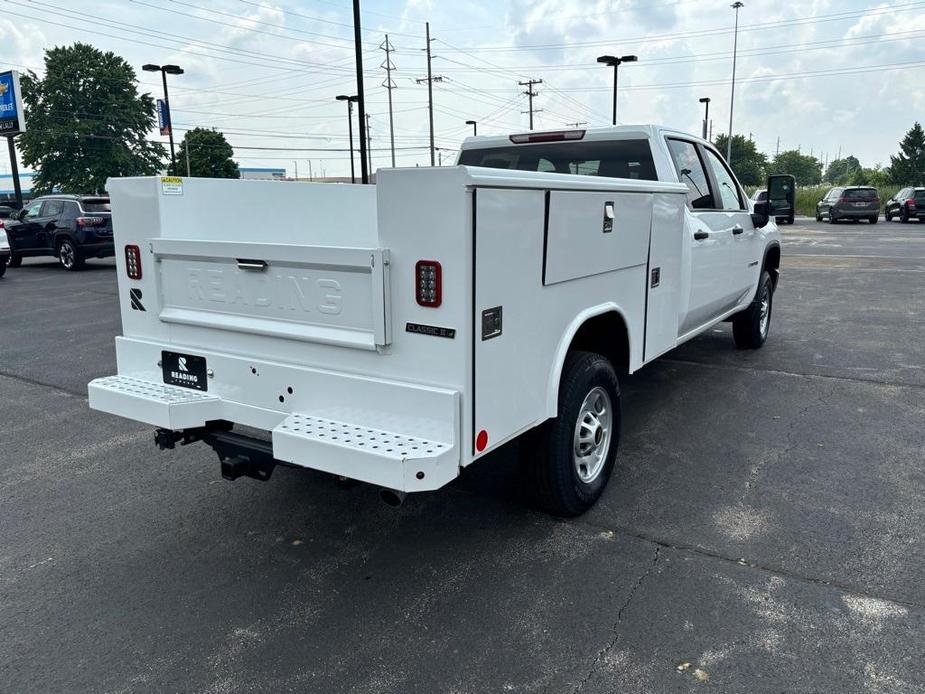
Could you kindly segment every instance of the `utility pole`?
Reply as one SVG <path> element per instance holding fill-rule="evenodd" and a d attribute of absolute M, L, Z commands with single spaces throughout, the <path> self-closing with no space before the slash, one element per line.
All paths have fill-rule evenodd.
<path fill-rule="evenodd" d="M 533 98 L 538 95 L 533 89 L 534 85 L 543 83 L 542 79 L 535 80 L 533 79 L 521 82 L 517 82 L 519 86 L 526 86 L 527 90 L 522 93 L 527 95 L 529 99 L 529 129 L 533 130 L 533 116 L 534 112 L 533 103 Z"/>
<path fill-rule="evenodd" d="M 306 160 L 308 161 L 309 169 L 309 174 L 310 182 L 313 181 L 312 163 L 311 160 Z"/>
<path fill-rule="evenodd" d="M 370 176 L 373 172 L 372 159 L 371 136 L 370 133 L 371 129 L 370 124 L 370 115 L 368 112 L 366 115 L 366 137 L 368 145 L 368 150 L 367 148 Z"/>
<path fill-rule="evenodd" d="M 711 118 L 709 125 L 709 135 L 708 140 L 712 142 L 712 138 L 713 122 Z"/>
<path fill-rule="evenodd" d="M 729 124 L 726 161 L 731 167 L 731 146 L 733 135 L 733 114 L 735 87 L 736 59 L 737 57 L 737 38 L 739 10 L 745 4 L 738 0 L 731 5 L 735 12 L 734 49 L 730 103 Z"/>
<path fill-rule="evenodd" d="M 780 142 L 780 136 L 777 136 L 776 146 L 775 153 L 775 157 L 776 159 L 779 154 Z"/>
<path fill-rule="evenodd" d="M 185 154 L 187 174 L 187 177 L 191 177 L 191 170 L 189 154 L 190 144 L 189 138 L 187 136 L 184 148 Z"/>
<path fill-rule="evenodd" d="M 391 165 L 394 169 L 396 165 L 395 158 L 395 150 L 394 135 L 393 116 L 392 91 L 396 86 L 391 77 L 391 70 L 395 68 L 390 57 L 390 53 L 395 49 L 391 47 L 388 34 L 386 34 L 384 43 L 380 45 L 380 49 L 385 51 L 386 57 L 384 63 L 380 66 L 386 70 L 387 76 L 385 82 L 381 85 L 386 88 L 388 92 L 389 122 L 391 157 Z"/>
<path fill-rule="evenodd" d="M 438 151 L 438 166 L 442 167 L 442 151 Z"/>
<path fill-rule="evenodd" d="M 298 172 L 298 165 L 297 160 L 293 160 L 294 166 L 294 174 L 295 180 L 297 183 L 299 179 Z"/>
<path fill-rule="evenodd" d="M 366 140 L 362 125 L 365 119 L 365 105 L 363 81 L 363 72 L 360 11 L 359 0 L 353 0 L 354 29 L 355 39 L 355 56 L 357 80 L 357 91 L 359 115 L 359 123 L 361 171 L 362 183 L 366 185 L 369 181 L 369 175 L 366 157 L 367 151 Z"/>
<path fill-rule="evenodd" d="M 429 22 L 426 22 L 426 45 L 427 67 L 428 101 L 429 123 L 430 149 L 430 162 L 432 167 L 434 164 L 434 154 L 435 150 L 434 143 L 434 126 L 433 103 L 432 86 L 433 80 L 431 62 L 432 58 L 431 53 L 431 41 L 429 27 Z"/>

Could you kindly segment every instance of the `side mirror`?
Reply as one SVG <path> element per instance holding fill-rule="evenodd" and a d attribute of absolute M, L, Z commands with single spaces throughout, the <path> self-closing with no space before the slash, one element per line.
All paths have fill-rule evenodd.
<path fill-rule="evenodd" d="M 753 223 L 756 228 L 760 228 L 766 226 L 769 220 L 769 203 L 766 201 L 755 202 L 753 206 L 753 211 L 751 215 Z"/>
<path fill-rule="evenodd" d="M 764 226 L 770 217 L 789 217 L 795 213 L 795 179 L 792 175 L 780 174 L 769 176 L 767 180 L 768 199 L 765 222 L 760 226 Z"/>

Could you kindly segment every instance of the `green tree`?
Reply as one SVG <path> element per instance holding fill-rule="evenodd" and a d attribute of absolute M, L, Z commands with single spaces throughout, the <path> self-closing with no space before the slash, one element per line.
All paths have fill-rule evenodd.
<path fill-rule="evenodd" d="M 196 128 L 186 132 L 177 154 L 175 175 L 185 175 L 187 171 L 187 151 L 189 158 L 189 175 L 199 177 L 224 178 L 240 178 L 239 165 L 232 159 L 233 149 L 221 132 L 214 129 Z"/>
<path fill-rule="evenodd" d="M 753 140 L 748 139 L 742 135 L 734 135 L 732 141 L 730 165 L 742 185 L 747 186 L 758 186 L 764 183 L 765 175 L 768 162 L 766 155 L 758 151 Z M 716 148 L 725 156 L 727 148 L 728 138 L 725 134 L 718 134 L 714 141 Z"/>
<path fill-rule="evenodd" d="M 822 163 L 812 156 L 803 154 L 796 150 L 787 150 L 779 153 L 771 165 L 769 173 L 780 174 L 789 174 L 794 176 L 797 184 L 802 186 L 819 184 L 822 179 Z"/>
<path fill-rule="evenodd" d="M 925 182 L 925 132 L 919 122 L 915 122 L 913 126 L 905 135 L 900 144 L 900 152 L 895 156 L 891 156 L 891 164 L 890 169 L 893 182 L 900 185 L 919 185 Z"/>
<path fill-rule="evenodd" d="M 844 184 L 848 184 L 857 171 L 862 168 L 858 159 L 851 154 L 844 158 L 836 159 L 829 163 L 824 175 L 823 180 L 834 185 Z"/>
<path fill-rule="evenodd" d="M 154 174 L 159 170 L 166 153 L 162 145 L 146 140 L 155 123 L 155 104 L 150 94 L 138 94 L 135 70 L 123 59 L 110 52 L 105 53 L 87 44 L 76 43 L 71 46 L 47 49 L 44 56 L 45 74 L 43 78 L 30 71 L 21 77 L 27 127 L 20 140 L 23 163 L 37 171 L 33 180 L 34 192 L 41 194 L 54 190 L 78 193 L 103 192 L 108 177 Z"/>

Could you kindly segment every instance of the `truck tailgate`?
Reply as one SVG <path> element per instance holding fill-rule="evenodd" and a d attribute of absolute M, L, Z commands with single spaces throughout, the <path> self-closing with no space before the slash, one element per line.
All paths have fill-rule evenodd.
<path fill-rule="evenodd" d="M 235 242 L 156 238 L 151 240 L 159 301 L 159 318 L 162 322 L 372 350 L 390 344 L 389 287 L 389 252 L 380 248 L 361 248 L 250 242 Z"/>

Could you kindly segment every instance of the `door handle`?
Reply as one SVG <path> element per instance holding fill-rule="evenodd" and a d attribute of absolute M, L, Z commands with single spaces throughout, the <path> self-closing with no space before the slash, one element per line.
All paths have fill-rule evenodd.
<path fill-rule="evenodd" d="M 703 230 L 699 230 L 694 233 L 694 240 L 703 240 L 709 238 L 709 233 Z"/>
<path fill-rule="evenodd" d="M 249 259 L 237 258 L 236 262 L 239 269 L 253 271 L 262 271 L 266 270 L 268 266 L 266 261 L 255 259 Z"/>
<path fill-rule="evenodd" d="M 744 228 L 740 225 L 736 224 L 732 229 L 732 234 L 735 235 L 739 235 L 743 233 L 744 232 Z"/>

